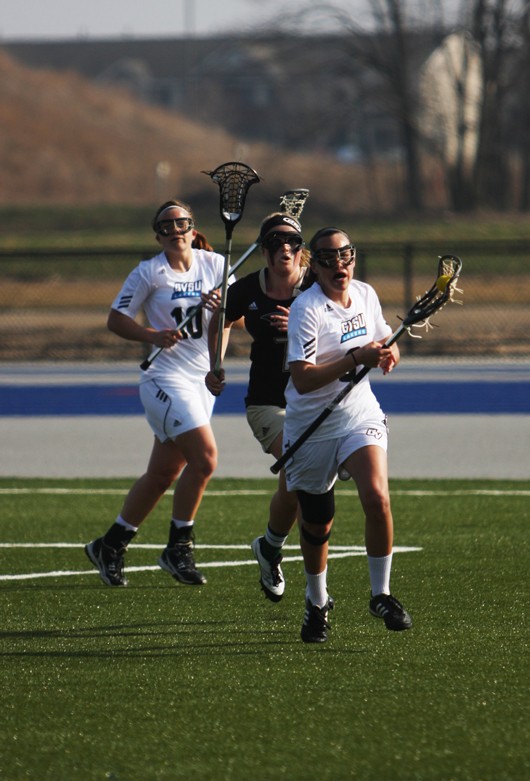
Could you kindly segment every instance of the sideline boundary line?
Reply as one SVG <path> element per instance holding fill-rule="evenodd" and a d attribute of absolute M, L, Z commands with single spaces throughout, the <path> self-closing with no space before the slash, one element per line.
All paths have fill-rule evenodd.
<path fill-rule="evenodd" d="M 435 496 L 439 497 L 448 496 L 530 496 L 530 489 L 508 489 L 504 490 L 492 489 L 459 489 L 443 491 L 439 490 L 407 489 L 390 490 L 391 496 Z M 40 488 L 36 487 L 32 488 L 0 487 L 0 495 L 103 495 L 120 496 L 127 495 L 130 489 L 123 489 L 115 488 L 103 489 L 56 487 Z M 262 489 L 229 489 L 227 490 L 213 490 L 205 492 L 204 497 L 241 496 L 263 496 L 272 494 L 270 490 Z M 337 496 L 357 496 L 357 490 L 342 489 L 335 492 Z M 173 491 L 169 489 L 165 495 L 172 495 Z"/>

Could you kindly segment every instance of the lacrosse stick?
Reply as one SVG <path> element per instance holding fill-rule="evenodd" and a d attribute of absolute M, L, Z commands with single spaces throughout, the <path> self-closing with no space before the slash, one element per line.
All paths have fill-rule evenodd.
<path fill-rule="evenodd" d="M 301 215 L 308 197 L 309 197 L 309 189 L 300 188 L 299 189 L 289 190 L 282 195 L 280 199 L 280 211 L 293 217 L 299 219 Z"/>
<path fill-rule="evenodd" d="M 251 185 L 260 181 L 258 174 L 251 168 L 243 163 L 231 162 L 220 165 L 214 171 L 202 171 L 218 184 L 220 192 L 220 214 L 225 225 L 226 247 L 220 297 L 218 339 L 214 368 L 216 374 L 220 372 L 222 336 L 224 330 L 232 238 L 234 228 L 242 216 L 247 193 Z"/>
<path fill-rule="evenodd" d="M 309 195 L 309 189 L 288 190 L 280 197 L 280 210 L 281 212 L 297 219 L 301 216 L 305 203 Z M 230 271 L 231 275 L 248 259 L 259 246 L 259 236 L 238 260 Z"/>
<path fill-rule="evenodd" d="M 406 316 L 397 330 L 387 338 L 383 347 L 390 347 L 406 332 L 410 333 L 412 327 L 424 327 L 427 331 L 431 326 L 428 319 L 452 300 L 455 290 L 462 292 L 455 287 L 462 267 L 462 261 L 456 255 L 445 255 L 439 258 L 437 278 L 432 286 L 423 296 L 419 297 Z M 369 373 L 371 367 L 365 366 L 357 372 L 352 372 L 345 376 L 352 377 L 340 392 L 325 408 L 292 445 L 288 447 L 282 455 L 271 467 L 271 472 L 276 475 L 280 470 L 301 446 L 331 414 L 356 385 Z"/>

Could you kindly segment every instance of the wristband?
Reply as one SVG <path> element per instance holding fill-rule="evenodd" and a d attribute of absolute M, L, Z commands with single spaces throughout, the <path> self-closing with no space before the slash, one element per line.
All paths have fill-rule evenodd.
<path fill-rule="evenodd" d="M 358 347 L 354 347 L 347 351 L 347 354 L 351 356 L 356 367 L 359 365 L 355 355 L 355 352 L 359 349 L 361 349 Z"/>

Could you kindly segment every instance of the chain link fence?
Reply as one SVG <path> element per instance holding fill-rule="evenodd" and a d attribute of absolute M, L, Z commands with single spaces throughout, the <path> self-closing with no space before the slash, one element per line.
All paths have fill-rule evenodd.
<path fill-rule="evenodd" d="M 530 242 L 459 242 L 458 246 L 434 244 L 367 244 L 358 248 L 356 277 L 373 285 L 379 296 L 390 327 L 394 330 L 415 299 L 432 285 L 436 277 L 438 256 L 442 254 L 457 254 L 463 259 L 463 270 L 459 286 L 465 292 L 455 295 L 464 305 L 450 304 L 433 319 L 433 330 L 416 332 L 422 339 L 404 337 L 399 344 L 403 355 L 423 355 L 431 357 L 528 358 L 528 336 L 530 329 Z M 148 350 L 146 346 L 122 340 L 106 329 L 108 309 L 129 271 L 141 260 L 152 256 L 153 249 L 95 250 L 77 251 L 65 250 L 0 253 L 0 325 L 3 337 L 0 343 L 0 362 L 69 361 L 141 361 Z M 249 351 L 249 338 L 243 331 L 233 331 L 228 356 L 245 358 Z M 263 261 L 257 252 L 240 271 L 240 275 L 258 268 Z M 235 246 L 231 249 L 233 263 L 246 248 Z"/>

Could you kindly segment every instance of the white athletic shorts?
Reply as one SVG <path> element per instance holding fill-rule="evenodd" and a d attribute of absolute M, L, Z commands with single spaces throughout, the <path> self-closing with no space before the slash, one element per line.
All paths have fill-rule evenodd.
<path fill-rule="evenodd" d="M 285 409 L 277 406 L 269 405 L 249 405 L 246 410 L 247 421 L 255 437 L 260 443 L 264 452 L 269 453 L 272 444 L 281 433 L 282 435 L 285 418 Z"/>
<path fill-rule="evenodd" d="M 210 424 L 215 398 L 208 390 L 204 383 L 183 384 L 178 386 L 168 385 L 157 380 L 150 380 L 140 384 L 139 389 L 140 399 L 143 405 L 147 420 L 155 435 L 162 443 L 171 440 L 190 430 Z"/>
<path fill-rule="evenodd" d="M 346 435 L 329 440 L 315 441 L 310 437 L 306 441 L 286 464 L 285 469 L 287 487 L 288 491 L 303 490 L 312 494 L 323 494 L 332 488 L 336 481 L 338 468 L 350 455 L 365 446 L 375 445 L 387 450 L 388 436 L 386 420 L 379 419 L 375 421 L 364 421 L 362 425 L 349 431 Z M 289 442 L 284 442 L 284 450 L 288 447 Z"/>

